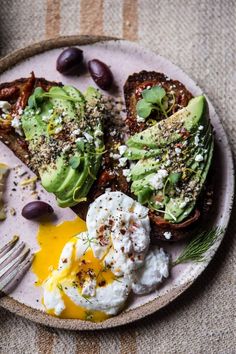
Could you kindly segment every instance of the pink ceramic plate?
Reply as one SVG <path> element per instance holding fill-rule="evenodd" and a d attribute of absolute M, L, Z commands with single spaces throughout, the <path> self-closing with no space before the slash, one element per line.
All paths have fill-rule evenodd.
<path fill-rule="evenodd" d="M 143 70 L 152 70 L 162 72 L 174 79 L 181 81 L 193 95 L 200 95 L 202 91 L 183 71 L 164 58 L 144 49 L 136 44 L 122 40 L 114 40 L 105 38 L 73 36 L 74 37 L 64 37 L 53 40 L 45 41 L 18 51 L 0 60 L 0 81 L 5 82 L 14 80 L 21 77 L 28 77 L 32 69 L 37 77 L 44 77 L 49 80 L 58 81 L 76 86 L 83 91 L 89 85 L 95 85 L 88 74 L 78 77 L 65 77 L 58 73 L 55 68 L 56 59 L 64 47 L 77 45 L 83 50 L 86 61 L 97 58 L 109 64 L 116 80 L 119 90 L 115 96 L 121 96 L 123 85 L 128 75 Z M 223 234 L 209 251 L 205 262 L 196 264 L 191 262 L 174 268 L 170 277 L 158 291 L 146 296 L 134 297 L 124 311 L 119 315 L 100 323 L 94 323 L 78 320 L 60 319 L 50 316 L 45 313 L 39 300 L 42 296 L 41 289 L 34 286 L 35 276 L 30 271 L 19 286 L 11 295 L 0 300 L 0 305 L 9 310 L 34 321 L 54 327 L 78 330 L 107 328 L 125 324 L 146 316 L 156 311 L 170 302 L 190 286 L 206 267 L 222 241 Z M 228 223 L 231 209 L 234 191 L 234 175 L 232 157 L 227 138 L 220 121 L 212 105 L 208 99 L 210 116 L 216 135 L 217 167 L 217 195 L 214 201 L 214 213 L 210 222 L 217 226 L 226 227 Z M 0 225 L 1 231 L 0 246 L 17 233 L 36 251 L 39 247 L 36 238 L 38 224 L 26 221 L 20 216 L 20 211 L 28 196 L 25 196 L 23 201 L 20 192 L 10 196 L 14 177 L 10 175 L 7 185 L 7 202 L 9 206 L 14 206 L 17 212 L 16 216 L 10 216 Z M 42 191 L 44 200 L 48 200 L 54 207 L 58 216 L 58 221 L 75 218 L 75 213 L 70 209 L 61 209 L 56 206 L 53 196 Z M 4 144 L 0 143 L 0 161 L 5 162 L 12 166 L 22 164 Z M 163 245 L 175 258 L 183 246 L 183 244 Z M 24 169 L 29 170 L 25 165 Z"/>

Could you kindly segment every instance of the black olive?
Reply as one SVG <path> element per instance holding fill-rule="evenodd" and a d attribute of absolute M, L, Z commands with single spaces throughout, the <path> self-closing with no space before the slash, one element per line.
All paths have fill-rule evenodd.
<path fill-rule="evenodd" d="M 34 201 L 25 205 L 22 210 L 22 216 L 25 218 L 30 220 L 33 219 L 45 216 L 53 213 L 54 210 L 53 209 L 48 203 L 41 201 Z"/>
<path fill-rule="evenodd" d="M 83 60 L 83 51 L 80 49 L 75 47 L 71 47 L 64 50 L 59 56 L 57 60 L 56 67 L 59 72 L 63 74 L 68 75 L 78 74 L 81 69 Z"/>
<path fill-rule="evenodd" d="M 113 81 L 113 76 L 111 71 L 109 67 L 104 63 L 97 59 L 94 59 L 88 62 L 88 69 L 92 77 L 95 82 L 101 89 L 106 90 L 110 89 L 112 85 Z"/>

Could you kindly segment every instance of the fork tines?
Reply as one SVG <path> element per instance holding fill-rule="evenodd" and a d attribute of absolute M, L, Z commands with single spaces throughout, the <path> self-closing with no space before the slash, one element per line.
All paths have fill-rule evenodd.
<path fill-rule="evenodd" d="M 30 250 L 23 241 L 20 242 L 18 236 L 14 236 L 12 240 L 0 249 L 0 295 L 5 295 L 11 293 L 18 284 L 26 272 L 29 268 L 32 262 L 34 255 L 31 254 Z"/>

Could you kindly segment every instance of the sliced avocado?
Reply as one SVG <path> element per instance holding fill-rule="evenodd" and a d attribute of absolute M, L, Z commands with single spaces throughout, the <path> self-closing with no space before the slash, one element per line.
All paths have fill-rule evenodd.
<path fill-rule="evenodd" d="M 67 178 L 70 168 L 71 167 L 66 164 L 65 163 L 64 156 L 61 156 L 57 158 L 56 162 L 56 166 L 52 169 L 49 165 L 42 173 L 41 171 L 40 175 L 43 187 L 49 192 L 55 193 L 61 185 L 63 181 Z"/>
<path fill-rule="evenodd" d="M 155 157 L 162 153 L 162 149 L 148 149 L 148 150 L 136 148 L 137 147 L 130 147 L 124 154 L 124 156 L 131 160 L 138 160 L 146 158 Z"/>
<path fill-rule="evenodd" d="M 94 105 L 94 98 L 99 99 L 101 98 L 101 94 L 98 90 L 98 89 L 95 88 L 90 86 L 91 87 L 88 87 L 84 94 L 86 101 L 89 105 Z"/>
<path fill-rule="evenodd" d="M 46 123 L 42 121 L 41 115 L 37 114 L 33 115 L 29 115 L 25 114 L 21 117 L 21 121 L 23 132 L 24 130 L 25 137 L 27 141 L 31 141 L 38 137 L 42 136 L 43 135 L 47 135 L 47 125 Z"/>
<path fill-rule="evenodd" d="M 58 199 L 62 200 L 70 198 L 72 198 L 75 190 L 81 188 L 87 178 L 89 178 L 89 162 L 90 164 L 89 158 L 88 156 L 84 156 L 84 159 L 82 171 L 81 171 L 78 173 L 76 175 L 77 178 L 73 180 L 73 184 L 69 184 L 65 187 L 56 193 L 55 194 Z"/>
<path fill-rule="evenodd" d="M 29 142 L 29 146 L 33 155 L 35 150 L 40 152 L 40 145 L 35 149 L 37 142 L 36 138 L 44 136 L 42 154 L 47 150 L 47 143 L 49 146 L 48 152 L 53 150 L 55 145 L 55 157 L 53 156 L 52 163 L 47 166 L 41 165 L 38 171 L 41 177 L 42 184 L 46 190 L 55 194 L 60 205 L 64 207 L 74 205 L 78 203 L 77 199 L 79 195 L 86 196 L 93 183 L 101 164 L 101 156 L 100 152 L 104 145 L 103 138 L 94 134 L 96 130 L 102 130 L 103 112 L 103 107 L 100 100 L 101 96 L 100 92 L 96 89 L 91 87 L 87 89 L 85 96 L 75 88 L 69 85 L 62 87 L 53 87 L 47 92 L 40 88 L 36 88 L 29 101 L 29 106 L 25 109 L 25 113 L 22 118 L 22 127 Z M 68 144 L 62 143 L 64 137 L 69 135 L 71 129 L 71 137 L 74 137 L 73 131 L 79 136 L 86 132 L 94 137 L 91 141 L 84 140 L 83 146 L 79 148 L 75 139 L 71 139 Z M 91 108 L 97 107 L 100 114 L 92 120 L 90 116 Z M 77 159 L 70 163 L 71 159 L 78 157 L 82 162 L 77 165 Z M 65 124 L 64 136 L 63 135 L 63 124 Z M 83 120 L 82 124 L 79 123 Z M 59 128 L 58 132 L 55 131 Z"/>
<path fill-rule="evenodd" d="M 137 196 L 140 203 L 147 204 L 152 209 L 157 210 L 161 209 L 165 219 L 173 223 L 179 223 L 186 219 L 193 210 L 199 195 L 205 182 L 212 158 L 214 144 L 211 125 L 205 113 L 205 100 L 204 96 L 200 96 L 193 99 L 189 102 L 188 106 L 162 121 L 140 133 L 135 135 L 128 140 L 128 148 L 126 152 L 127 157 L 132 161 L 132 151 L 134 150 L 137 157 L 136 149 L 141 151 L 141 157 L 134 167 L 131 168 L 131 181 L 132 179 L 131 191 Z M 161 150 L 161 154 L 152 157 L 148 157 L 149 152 Z M 189 185 L 192 185 L 189 191 Z M 161 174 L 157 174 L 160 170 Z"/>
<path fill-rule="evenodd" d="M 156 171 L 159 167 L 160 169 L 160 161 L 158 161 L 154 159 L 144 159 L 146 160 L 141 160 L 137 162 L 135 166 L 131 169 L 131 174 L 132 180 L 136 180 L 142 178 L 143 176 Z"/>
<path fill-rule="evenodd" d="M 51 88 L 50 87 L 49 93 L 54 95 L 57 96 L 55 95 L 59 96 L 54 98 L 49 98 L 50 103 L 54 106 L 53 107 L 62 111 L 66 114 L 67 119 L 72 120 L 76 118 L 76 113 L 75 108 L 73 102 L 67 99 L 63 98 L 64 97 L 68 96 L 66 92 L 63 88 L 55 86 Z"/>
<path fill-rule="evenodd" d="M 72 187 L 77 181 L 81 174 L 81 168 L 75 168 L 77 169 L 72 168 L 69 164 L 67 171 L 67 174 L 64 179 L 63 178 L 60 185 L 55 191 L 56 194 L 60 194 L 60 192 L 64 192 L 63 193 L 67 190 L 67 188 L 71 189 Z M 74 156 L 76 156 L 80 157 L 79 154 L 75 154 Z M 78 167 L 80 167 L 79 165 Z"/>
<path fill-rule="evenodd" d="M 187 129 L 191 133 L 195 131 L 203 119 L 203 116 L 205 104 L 205 100 L 204 96 L 199 96 L 194 98 L 189 102 L 188 106 L 176 112 L 176 113 L 157 124 L 131 137 L 127 142 L 127 147 L 135 147 L 141 149 L 144 147 L 151 149 L 161 148 L 174 142 L 182 141 L 182 136 L 180 131 L 181 127 Z M 174 131 L 167 135 L 166 132 L 170 132 L 170 127 Z M 128 149 L 125 156 L 127 156 L 129 149 Z"/>
<path fill-rule="evenodd" d="M 79 90 L 72 86 L 63 86 L 64 91 L 71 97 L 76 99 L 79 102 L 74 102 L 75 109 L 77 110 L 77 114 L 79 111 L 79 116 L 82 117 L 84 113 L 85 105 L 85 99 L 83 95 Z"/>

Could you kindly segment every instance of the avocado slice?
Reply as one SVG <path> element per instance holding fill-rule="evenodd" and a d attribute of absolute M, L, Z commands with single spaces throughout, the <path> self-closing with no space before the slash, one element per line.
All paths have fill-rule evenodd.
<path fill-rule="evenodd" d="M 70 86 L 66 85 L 68 86 L 63 86 L 64 91 L 71 97 L 77 100 L 77 102 L 74 102 L 74 105 L 77 112 L 76 112 L 79 116 L 81 118 L 83 117 L 85 106 L 85 102 L 86 104 L 85 98 L 81 92 L 79 90 L 72 86 Z"/>
<path fill-rule="evenodd" d="M 77 172 L 76 177 L 78 177 L 71 182 L 73 183 L 68 184 L 63 188 L 59 191 L 55 193 L 56 197 L 62 200 L 65 199 L 72 198 L 73 196 L 74 190 L 77 189 L 81 188 L 84 182 L 89 175 L 88 169 L 89 167 L 89 160 L 88 156 L 85 155 L 84 158 L 81 171 L 79 173 L 75 170 L 73 171 Z"/>
<path fill-rule="evenodd" d="M 174 114 L 166 119 L 143 131 L 131 137 L 127 142 L 127 147 L 134 147 L 142 150 L 144 146 L 147 149 L 155 149 L 164 147 L 178 141 L 182 140 L 182 135 L 179 128 L 186 129 L 190 133 L 194 132 L 200 124 L 204 124 L 204 120 L 205 100 L 204 96 L 199 96 L 190 100 L 188 106 L 178 111 Z M 126 151 L 126 155 L 128 158 L 129 149 Z M 165 134 L 171 130 L 171 134 Z"/>
<path fill-rule="evenodd" d="M 57 158 L 55 168 L 51 168 L 49 165 L 44 171 L 40 172 L 41 181 L 44 188 L 49 192 L 55 193 L 61 185 L 63 181 L 67 178 L 70 168 L 71 167 L 66 164 L 65 163 L 65 159 L 63 155 Z"/>
<path fill-rule="evenodd" d="M 162 149 L 140 149 L 136 147 L 129 147 L 129 149 L 125 152 L 124 156 L 131 160 L 138 160 L 146 158 L 155 157 L 156 157 L 162 153 Z"/>
<path fill-rule="evenodd" d="M 43 135 L 47 136 L 47 124 L 42 120 L 41 115 L 37 114 L 33 115 L 28 114 L 26 110 L 25 114 L 23 114 L 21 118 L 21 122 L 22 128 L 24 132 L 26 140 L 30 142 L 34 141 L 34 140 Z"/>
<path fill-rule="evenodd" d="M 212 158 L 214 145 L 212 130 L 209 120 L 206 114 L 206 102 L 204 96 L 199 96 L 192 99 L 187 106 L 166 119 L 147 129 L 131 137 L 127 143 L 128 148 L 125 154 L 129 159 L 133 161 L 140 157 L 134 166 L 132 166 L 130 174 L 132 183 L 131 190 L 137 197 L 140 203 L 148 205 L 150 209 L 156 210 L 162 214 L 165 219 L 173 223 L 178 223 L 186 219 L 193 209 L 200 193 L 205 182 Z M 156 156 L 151 154 L 155 151 L 157 152 Z M 135 156 L 131 155 L 135 150 Z M 141 150 L 140 156 L 138 150 Z"/>
<path fill-rule="evenodd" d="M 54 97 L 49 98 L 49 101 L 55 109 L 57 109 L 60 111 L 64 112 L 65 115 L 67 120 L 73 120 L 76 118 L 76 114 L 75 109 L 73 102 L 65 98 L 61 98 L 68 96 L 66 91 L 62 88 L 57 86 L 50 87 L 49 94 L 52 94 Z"/>

